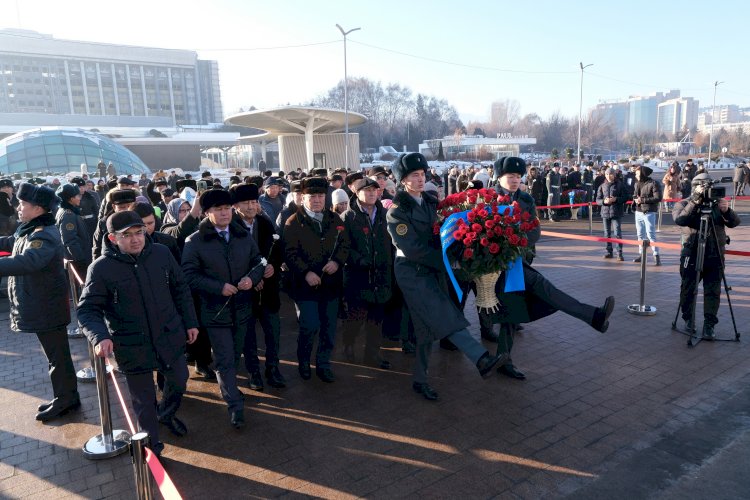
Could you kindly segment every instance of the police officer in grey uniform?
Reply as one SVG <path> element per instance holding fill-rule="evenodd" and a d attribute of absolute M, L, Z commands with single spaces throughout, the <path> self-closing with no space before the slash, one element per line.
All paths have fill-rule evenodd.
<path fill-rule="evenodd" d="M 36 420 L 49 421 L 80 407 L 80 399 L 67 336 L 67 326 L 70 321 L 68 298 L 68 288 L 63 263 L 63 248 L 59 231 L 55 225 L 55 218 L 51 212 L 57 209 L 59 199 L 50 188 L 22 183 L 18 191 L 20 224 L 13 236 L 0 237 L 0 251 L 12 251 L 11 256 L 0 259 L 0 276 L 8 276 L 8 291 L 10 304 L 11 330 L 35 333 L 48 360 L 50 378 L 53 386 L 54 400 L 39 406 Z"/>
<path fill-rule="evenodd" d="M 393 164 L 392 172 L 400 188 L 387 215 L 388 231 L 397 250 L 394 268 L 396 280 L 401 289 L 413 320 L 417 342 L 416 362 L 413 375 L 413 390 L 429 400 L 438 400 L 438 393 L 428 385 L 427 378 L 430 354 L 435 340 L 447 338 L 473 362 L 484 378 L 501 359 L 492 355 L 468 332 L 469 323 L 450 296 L 447 289 L 446 274 L 442 258 L 438 236 L 434 234 L 433 228 L 437 218 L 437 197 L 424 191 L 428 163 L 424 156 L 418 153 L 402 154 Z M 502 357 L 503 362 L 508 358 Z"/>

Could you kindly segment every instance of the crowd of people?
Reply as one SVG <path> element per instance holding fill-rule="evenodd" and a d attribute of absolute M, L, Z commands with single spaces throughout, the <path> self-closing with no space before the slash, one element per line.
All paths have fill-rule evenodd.
<path fill-rule="evenodd" d="M 537 205 L 553 204 L 562 187 L 581 187 L 600 208 L 606 235 L 618 237 L 626 200 L 633 200 L 641 238 L 652 239 L 653 215 L 662 200 L 660 184 L 652 181 L 650 168 L 635 164 L 629 173 L 606 164 L 595 172 L 593 164 L 561 171 L 558 163 L 528 169 L 522 158 L 501 158 L 489 168 L 437 175 L 420 153 L 402 154 L 389 169 L 379 166 L 360 172 L 318 170 L 231 177 L 225 187 L 206 170 L 198 180 L 160 171 L 152 177 L 111 176 L 96 182 L 82 175 L 58 186 L 0 181 L 0 217 L 6 217 L 5 202 L 20 221 L 8 214 L 6 237 L 0 238 L 0 247 L 13 253 L 0 261 L 0 275 L 9 276 L 12 328 L 37 334 L 49 363 L 54 399 L 40 406 L 36 419 L 49 421 L 81 406 L 65 330 L 70 320 L 64 259 L 84 282 L 77 309 L 78 323 L 100 357 L 114 354 L 119 370 L 125 377 L 139 425 L 151 434 L 155 452 L 161 452 L 160 424 L 179 437 L 188 430 L 177 414 L 191 374 L 216 383 L 227 408 L 230 425 L 240 430 L 245 424 L 245 397 L 238 374 L 243 358 L 250 390 L 283 389 L 289 376 L 280 370 L 280 309 L 286 294 L 293 300 L 298 320 L 296 360 L 298 374 L 305 382 L 315 376 L 327 384 L 336 380 L 331 359 L 338 345 L 344 360 L 387 371 L 392 366 L 382 347 L 388 343 L 415 357 L 412 389 L 427 400 L 438 400 L 438 393 L 429 383 L 429 357 L 436 340 L 443 349 L 462 351 L 484 378 L 494 370 L 513 379 L 526 378 L 510 358 L 514 336 L 523 324 L 560 310 L 605 333 L 615 297 L 607 297 L 600 307 L 583 303 L 557 288 L 532 267 L 539 230 L 529 233 L 529 250 L 523 262 L 524 293 L 506 295 L 499 281 L 496 294 L 508 306 L 499 312 L 479 311 L 481 339 L 498 345 L 493 353 L 472 335 L 460 301 L 447 283 L 439 239 L 434 230 L 438 199 L 464 189 L 492 188 L 537 219 Z M 693 177 L 691 160 L 682 170 L 676 165 L 666 174 L 679 179 L 679 192 Z M 720 204 L 720 218 L 728 228 L 739 221 Z M 262 332 L 264 365 L 261 370 L 257 324 Z M 467 295 L 473 285 L 467 280 L 460 285 Z M 38 314 L 39 303 L 47 304 L 47 314 Z M 613 258 L 613 245 L 608 244 L 606 257 Z M 677 205 L 689 214 L 692 206 Z"/>

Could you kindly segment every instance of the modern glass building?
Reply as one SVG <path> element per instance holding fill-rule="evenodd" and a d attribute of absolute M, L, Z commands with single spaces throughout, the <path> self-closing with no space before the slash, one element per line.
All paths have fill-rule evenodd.
<path fill-rule="evenodd" d="M 0 125 L 99 127 L 175 127 L 181 125 L 200 125 L 223 122 L 217 62 L 208 60 L 199 60 L 196 52 L 191 51 L 119 45 L 56 39 L 49 35 L 24 30 L 0 29 Z"/>
<path fill-rule="evenodd" d="M 81 164 L 86 163 L 88 172 L 94 172 L 98 163 L 102 161 L 106 163 L 112 162 L 116 169 L 117 174 L 131 174 L 150 173 L 150 169 L 132 152 L 103 135 L 79 129 L 67 129 L 54 128 L 32 130 L 10 136 L 0 142 L 0 175 L 52 173 L 81 172 Z"/>

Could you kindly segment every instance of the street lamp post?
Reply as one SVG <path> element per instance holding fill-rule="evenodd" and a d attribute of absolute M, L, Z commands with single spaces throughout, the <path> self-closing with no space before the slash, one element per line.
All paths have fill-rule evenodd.
<path fill-rule="evenodd" d="M 588 67 L 593 66 L 593 63 L 584 66 L 582 62 L 579 62 L 580 70 L 581 70 L 580 87 L 579 115 L 578 125 L 577 146 L 577 162 L 580 166 L 581 160 L 581 133 L 582 111 L 583 84 L 583 77 L 584 69 Z"/>
<path fill-rule="evenodd" d="M 711 123 L 709 135 L 708 163 L 707 167 L 710 168 L 711 164 L 712 138 L 713 134 L 713 127 L 715 116 L 715 105 L 717 89 L 718 85 L 725 82 L 715 81 L 714 86 L 714 92 L 712 110 Z"/>
<path fill-rule="evenodd" d="M 337 23 L 336 26 L 342 34 L 344 41 L 344 96 L 345 118 L 345 167 L 348 171 L 349 165 L 349 132 L 348 109 L 348 87 L 347 64 L 347 56 L 346 47 L 347 35 L 362 28 L 359 27 L 346 31 Z"/>

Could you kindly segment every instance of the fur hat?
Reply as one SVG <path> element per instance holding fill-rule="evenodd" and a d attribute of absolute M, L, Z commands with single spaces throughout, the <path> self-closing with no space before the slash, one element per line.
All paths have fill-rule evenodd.
<path fill-rule="evenodd" d="M 526 165 L 523 159 L 516 157 L 503 157 L 494 162 L 494 177 L 497 179 L 507 174 L 514 173 L 518 174 L 522 176 L 526 174 Z"/>
<path fill-rule="evenodd" d="M 66 201 L 80 194 L 79 186 L 72 184 L 64 184 L 59 187 L 56 192 L 57 195 L 61 200 Z"/>
<path fill-rule="evenodd" d="M 350 174 L 346 176 L 345 181 L 345 182 L 347 186 L 351 186 L 354 182 L 360 179 L 363 179 L 364 175 L 362 172 L 356 172 Z"/>
<path fill-rule="evenodd" d="M 110 200 L 112 204 L 125 204 L 132 203 L 136 201 L 136 194 L 133 190 L 129 189 L 116 189 L 109 192 Z"/>
<path fill-rule="evenodd" d="M 326 168 L 315 168 L 310 172 L 312 176 L 315 176 L 327 178 L 328 174 L 328 172 Z"/>
<path fill-rule="evenodd" d="M 245 201 L 258 200 L 259 198 L 259 190 L 257 185 L 253 184 L 236 184 L 230 188 L 229 192 L 232 198 L 232 202 L 233 204 Z"/>
<path fill-rule="evenodd" d="M 302 191 L 302 181 L 300 180 L 295 180 L 290 183 L 290 191 L 293 193 L 301 193 Z"/>
<path fill-rule="evenodd" d="M 424 155 L 417 153 L 402 153 L 392 164 L 391 170 L 396 182 L 399 182 L 410 174 L 415 171 L 422 170 L 426 173 L 429 171 L 429 165 Z"/>
<path fill-rule="evenodd" d="M 77 177 L 73 177 L 70 181 L 70 183 L 79 186 L 84 186 L 86 185 L 86 181 L 81 177 L 75 176 Z"/>
<path fill-rule="evenodd" d="M 328 183 L 325 178 L 317 177 L 308 177 L 302 180 L 301 186 L 302 194 L 326 194 L 328 191 Z"/>
<path fill-rule="evenodd" d="M 50 212 L 57 209 L 60 200 L 52 189 L 45 186 L 37 186 L 27 183 L 21 183 L 18 190 L 17 197 L 18 199 L 38 206 Z"/>
<path fill-rule="evenodd" d="M 7 187 L 14 187 L 13 181 L 10 179 L 0 179 L 0 188 Z"/>
<path fill-rule="evenodd" d="M 199 199 L 200 205 L 204 212 L 211 208 L 216 206 L 233 205 L 232 197 L 229 192 L 220 188 L 218 189 L 210 189 L 202 193 Z"/>

